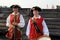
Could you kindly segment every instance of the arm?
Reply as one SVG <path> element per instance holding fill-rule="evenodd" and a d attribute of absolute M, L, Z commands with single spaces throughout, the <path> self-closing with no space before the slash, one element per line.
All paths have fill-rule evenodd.
<path fill-rule="evenodd" d="M 30 27 L 30 22 L 29 20 L 27 27 L 26 34 L 28 37 L 29 39 Z"/>
<path fill-rule="evenodd" d="M 18 23 L 19 28 L 20 27 L 24 27 L 25 23 L 24 19 L 22 15 L 20 15 L 20 23 Z"/>
<path fill-rule="evenodd" d="M 8 16 L 6 22 L 6 26 L 9 27 L 10 21 L 10 16 Z"/>
<path fill-rule="evenodd" d="M 42 24 L 43 28 L 43 34 L 47 36 L 49 36 L 49 31 L 47 26 L 44 20 L 43 20 Z"/>
<path fill-rule="evenodd" d="M 10 22 L 10 14 L 7 18 L 6 22 L 6 26 L 9 27 L 14 27 Z"/>

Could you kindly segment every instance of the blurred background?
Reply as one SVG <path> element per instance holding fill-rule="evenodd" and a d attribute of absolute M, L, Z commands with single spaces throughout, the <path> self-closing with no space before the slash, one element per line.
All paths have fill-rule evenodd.
<path fill-rule="evenodd" d="M 8 16 L 12 11 L 9 7 L 12 5 L 16 4 L 20 6 L 21 6 L 22 9 L 20 9 L 20 13 L 24 16 L 25 22 L 26 23 L 25 27 L 21 29 L 23 33 L 23 35 L 22 33 L 23 39 L 21 40 L 27 40 L 27 37 L 25 33 L 26 31 L 27 24 L 29 19 L 28 14 L 29 16 L 30 8 L 32 8 L 34 6 L 39 6 L 42 10 L 42 12 L 40 12 L 40 15 L 43 16 L 46 22 L 49 29 L 50 36 L 52 40 L 60 40 L 60 0 L 0 0 L 0 40 L 9 40 L 9 39 L 5 37 L 5 33 L 6 34 L 8 30 L 7 31 L 8 27 L 6 27 L 5 23 L 6 25 L 6 19 Z"/>

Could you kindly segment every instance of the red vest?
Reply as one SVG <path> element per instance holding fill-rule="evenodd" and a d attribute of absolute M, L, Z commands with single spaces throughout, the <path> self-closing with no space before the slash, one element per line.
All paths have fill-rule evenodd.
<path fill-rule="evenodd" d="M 30 34 L 29 35 L 30 39 L 37 38 L 41 36 L 43 35 L 41 33 L 37 33 L 33 23 L 32 24 L 32 19 L 30 19 Z M 43 32 L 43 28 L 42 24 L 43 18 L 42 17 L 35 19 L 34 17 L 34 19 L 38 26 L 40 30 L 40 32 Z"/>
<path fill-rule="evenodd" d="M 13 23 L 14 21 L 14 15 L 10 14 L 10 22 Z M 16 20 L 17 23 L 21 22 L 20 21 L 20 15 L 19 15 Z"/>

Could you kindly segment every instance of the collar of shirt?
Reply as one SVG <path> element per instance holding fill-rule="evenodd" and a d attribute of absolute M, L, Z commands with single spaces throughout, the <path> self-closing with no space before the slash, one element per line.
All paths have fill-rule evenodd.
<path fill-rule="evenodd" d="M 40 18 L 42 16 L 38 15 L 39 16 L 35 17 L 36 18 Z M 33 16 L 32 19 L 34 19 L 34 18 Z"/>
<path fill-rule="evenodd" d="M 19 11 L 18 13 L 15 14 L 18 15 L 19 15 Z M 15 15 L 14 11 L 12 14 Z"/>

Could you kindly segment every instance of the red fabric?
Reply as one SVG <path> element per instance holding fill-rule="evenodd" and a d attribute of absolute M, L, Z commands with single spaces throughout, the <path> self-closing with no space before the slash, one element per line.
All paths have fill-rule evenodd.
<path fill-rule="evenodd" d="M 14 21 L 14 15 L 10 14 L 10 19 L 11 25 Z M 20 21 L 20 14 L 16 20 L 17 23 L 21 22 Z"/>
<path fill-rule="evenodd" d="M 14 28 L 10 27 L 8 29 L 9 32 L 6 34 L 6 37 L 10 38 L 11 39 L 12 39 L 14 30 Z M 20 39 L 21 38 L 21 34 L 20 30 L 17 29 L 17 33 L 16 31 L 17 34 L 16 39 Z M 10 19 L 11 25 L 14 21 L 14 15 L 10 14 Z M 16 21 L 18 24 L 20 22 L 19 18 L 21 17 L 19 15 L 18 18 Z"/>
<path fill-rule="evenodd" d="M 43 35 L 40 33 L 36 33 L 36 32 L 33 22 L 32 24 L 32 19 L 30 19 L 30 33 L 29 38 L 32 39 L 37 38 L 41 36 Z M 39 19 L 40 18 L 34 19 L 38 26 L 41 32 L 43 32 L 43 28 L 42 24 L 43 18 L 42 17 Z"/>

